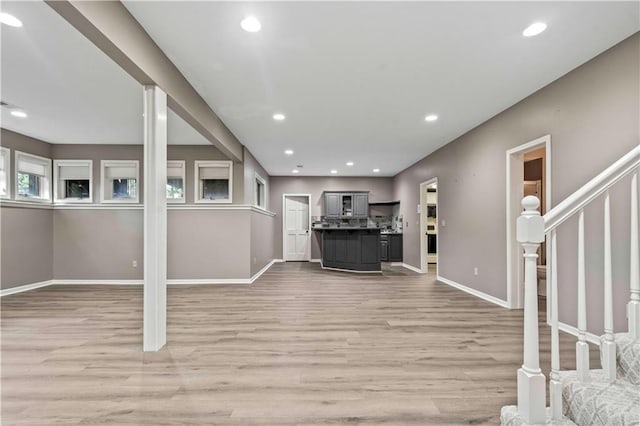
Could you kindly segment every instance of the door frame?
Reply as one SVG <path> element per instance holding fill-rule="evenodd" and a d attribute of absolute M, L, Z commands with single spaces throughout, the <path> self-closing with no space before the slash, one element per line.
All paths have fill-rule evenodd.
<path fill-rule="evenodd" d="M 283 193 L 282 198 L 282 257 L 283 261 L 287 262 L 286 252 L 287 254 L 286 247 L 286 197 L 306 197 L 308 200 L 308 224 L 309 230 L 308 247 L 307 251 L 308 255 L 308 259 L 305 260 L 310 262 L 311 258 L 311 243 L 312 235 L 311 212 L 311 194 L 307 193 Z"/>
<path fill-rule="evenodd" d="M 551 134 L 546 135 L 513 148 L 506 151 L 506 257 L 507 267 L 506 271 L 507 295 L 507 306 L 511 309 L 520 309 L 524 307 L 523 255 L 522 250 L 516 239 L 516 221 L 522 210 L 520 202 L 524 195 L 524 154 L 540 148 L 545 148 L 545 184 L 544 203 L 548 212 L 551 208 L 551 190 L 552 186 L 551 175 Z M 546 240 L 546 252 L 550 255 L 550 239 Z M 547 280 L 547 294 L 549 294 L 549 284 L 550 280 Z"/>
<path fill-rule="evenodd" d="M 437 193 L 439 193 L 438 177 L 435 177 L 423 182 L 419 185 L 420 191 L 419 197 L 420 205 L 420 225 L 419 229 L 420 245 L 420 268 L 422 273 L 428 273 L 428 264 L 426 251 L 427 247 L 425 235 L 423 234 L 426 223 L 425 216 L 427 212 L 423 209 L 427 206 L 426 197 L 426 187 L 434 184 L 435 182 L 437 189 Z M 439 273 L 439 267 L 440 251 L 438 248 L 436 262 L 436 275 Z M 439 201 L 436 204 L 436 220 L 439 221 Z M 435 229 L 439 229 L 438 224 Z M 437 243 L 439 249 L 439 244 Z"/>

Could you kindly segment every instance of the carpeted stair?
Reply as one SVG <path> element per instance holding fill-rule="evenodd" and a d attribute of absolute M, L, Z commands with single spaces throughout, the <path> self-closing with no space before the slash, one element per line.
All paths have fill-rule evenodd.
<path fill-rule="evenodd" d="M 545 424 L 550 425 L 609 426 L 640 426 L 640 341 L 634 343 L 627 333 L 616 334 L 617 379 L 612 383 L 606 382 L 602 370 L 590 370 L 590 381 L 582 382 L 578 379 L 575 371 L 561 371 L 561 379 L 563 390 L 563 406 L 565 417 L 562 421 L 552 421 L 548 415 L 549 420 Z M 519 426 L 527 424 L 519 417 L 515 406 L 502 407 L 501 414 L 501 424 L 507 426 Z"/>

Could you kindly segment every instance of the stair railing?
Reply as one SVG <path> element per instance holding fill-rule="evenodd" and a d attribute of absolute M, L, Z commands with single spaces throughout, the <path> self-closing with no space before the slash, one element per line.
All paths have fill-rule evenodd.
<path fill-rule="evenodd" d="M 518 412 L 526 423 L 545 423 L 546 413 L 545 377 L 539 366 L 537 287 L 537 249 L 547 235 L 551 242 L 551 248 L 549 269 L 551 293 L 547 305 L 550 310 L 551 334 L 551 368 L 549 388 L 552 418 L 559 420 L 563 417 L 559 346 L 557 228 L 571 217 L 578 215 L 578 255 L 577 320 L 578 340 L 576 344 L 576 368 L 578 380 L 589 381 L 589 351 L 587 339 L 586 280 L 585 257 L 585 216 L 584 209 L 598 197 L 604 194 L 604 340 L 601 347 L 604 375 L 608 381 L 616 380 L 616 348 L 614 339 L 611 243 L 611 216 L 609 190 L 624 178 L 633 174 L 631 181 L 630 266 L 630 300 L 627 306 L 628 330 L 631 338 L 640 342 L 640 272 L 638 222 L 638 170 L 640 166 L 640 145 L 632 150 L 555 207 L 542 217 L 538 211 L 540 201 L 534 196 L 525 197 L 522 202 L 524 211 L 517 221 L 517 241 L 523 245 L 525 268 L 524 333 L 524 363 L 518 371 Z"/>

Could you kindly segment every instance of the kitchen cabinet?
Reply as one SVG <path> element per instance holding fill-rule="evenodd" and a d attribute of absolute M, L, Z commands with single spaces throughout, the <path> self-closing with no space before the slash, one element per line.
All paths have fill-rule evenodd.
<path fill-rule="evenodd" d="M 350 218 L 363 219 L 369 217 L 369 212 L 368 193 L 364 192 L 324 192 L 324 216 L 328 218 Z"/>
<path fill-rule="evenodd" d="M 380 261 L 397 262 L 403 262 L 403 238 L 402 234 L 382 234 L 380 240 Z"/>
<path fill-rule="evenodd" d="M 337 193 L 324 193 L 324 207 L 325 211 L 324 216 L 331 218 L 338 218 L 342 216 L 342 211 L 341 194 Z"/>
<path fill-rule="evenodd" d="M 388 261 L 388 240 L 385 236 L 381 236 L 380 245 L 380 260 L 385 262 Z"/>

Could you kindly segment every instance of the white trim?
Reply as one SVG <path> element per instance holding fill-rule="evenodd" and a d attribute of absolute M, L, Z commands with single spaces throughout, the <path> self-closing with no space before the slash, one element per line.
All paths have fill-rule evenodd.
<path fill-rule="evenodd" d="M 140 180 L 140 164 L 139 160 L 101 160 L 100 163 L 101 170 L 100 175 L 100 203 L 125 204 L 138 204 L 140 199 L 140 192 L 142 188 Z M 115 199 L 105 197 L 106 192 L 105 185 L 105 169 L 114 166 L 124 166 L 135 167 L 136 191 L 136 198 Z M 112 197 L 112 186 L 109 190 L 111 193 L 110 197 Z"/>
<path fill-rule="evenodd" d="M 437 188 L 436 191 L 439 191 L 438 177 L 434 177 L 423 182 L 419 186 L 419 192 L 420 210 L 420 226 L 418 231 L 420 240 L 420 273 L 427 273 L 428 271 L 427 247 L 425 245 L 425 222 L 424 218 L 428 211 L 428 207 L 425 211 L 428 204 L 427 196 L 424 190 L 428 185 L 432 185 L 435 183 Z M 439 202 L 436 202 L 436 230 L 439 230 L 438 222 L 439 218 Z M 439 271 L 439 250 L 437 250 L 436 263 L 436 275 Z M 439 232 L 436 232 L 437 240 Z M 438 239 L 436 242 L 438 246 Z"/>
<path fill-rule="evenodd" d="M 254 194 L 254 205 L 258 208 L 268 210 L 268 187 L 265 179 L 260 176 L 257 171 L 254 174 L 254 186 L 253 190 Z M 255 200 L 257 185 L 258 180 L 262 184 L 263 190 L 262 196 L 264 200 L 263 206 L 261 206 L 261 200 Z"/>
<path fill-rule="evenodd" d="M 167 282 L 168 285 L 215 285 L 238 284 L 242 284 L 246 285 L 251 284 L 251 279 L 247 278 L 242 279 L 238 278 L 231 278 L 229 279 L 168 279 Z"/>
<path fill-rule="evenodd" d="M 65 204 L 61 204 L 55 203 L 51 206 L 55 210 L 112 210 L 116 211 L 123 210 L 143 210 L 145 205 L 139 204 L 125 204 L 127 203 L 120 204 L 116 203 L 112 204 L 104 204 L 106 205 L 99 204 L 77 205 Z"/>
<path fill-rule="evenodd" d="M 514 217 L 515 201 L 513 198 L 512 181 L 512 169 L 511 165 L 512 161 L 517 160 L 515 157 L 536 149 L 545 147 L 545 205 L 546 211 L 550 211 L 552 202 L 551 193 L 552 182 L 551 177 L 551 135 L 548 134 L 541 137 L 506 151 L 506 251 L 507 273 L 506 279 L 507 289 L 507 299 L 508 307 L 518 309 L 523 307 L 523 289 L 518 278 L 521 274 L 521 267 L 520 262 L 516 262 L 515 271 L 513 262 L 516 257 L 517 242 L 514 248 L 515 236 L 515 221 L 518 217 Z M 550 253 L 550 239 L 547 239 L 546 253 Z M 518 180 L 525 181 L 523 177 Z M 549 288 L 547 288 L 547 294 L 549 294 Z M 547 310 L 548 316 L 551 310 Z"/>
<path fill-rule="evenodd" d="M 312 263 L 321 263 L 321 259 L 310 259 L 309 262 Z"/>
<path fill-rule="evenodd" d="M 448 285 L 455 288 L 492 303 L 505 308 L 508 308 L 508 302 L 472 288 L 466 286 L 445 278 L 438 275 L 436 279 L 444 284 Z"/>
<path fill-rule="evenodd" d="M 285 262 L 284 259 L 274 259 L 274 261 L 273 259 L 274 263 L 283 263 Z"/>
<path fill-rule="evenodd" d="M 183 192 L 181 198 L 167 198 L 167 204 L 182 204 L 186 203 L 186 160 L 167 160 L 167 185 L 168 183 L 168 179 L 173 178 L 181 178 L 183 183 Z M 171 168 L 171 164 L 179 164 L 182 169 L 182 176 L 170 176 L 168 173 L 168 169 Z"/>
<path fill-rule="evenodd" d="M 424 272 L 420 269 L 408 264 L 403 262 L 400 265 L 405 268 L 413 271 L 420 274 L 424 274 L 426 272 Z"/>
<path fill-rule="evenodd" d="M 273 259 L 266 265 L 264 267 L 251 277 L 250 282 L 251 283 L 253 283 L 255 281 L 270 268 L 273 264 L 277 262 L 275 259 Z"/>
<path fill-rule="evenodd" d="M 48 158 L 35 155 L 15 150 L 14 151 L 14 197 L 16 201 L 24 201 L 32 203 L 51 203 L 52 197 L 51 181 L 52 173 L 52 160 Z M 39 163 L 45 167 L 46 167 L 46 172 L 44 177 L 46 181 L 45 187 L 41 189 L 47 197 L 27 197 L 19 195 L 18 186 L 18 175 L 20 171 L 18 165 L 21 158 L 31 159 L 32 162 Z"/>
<path fill-rule="evenodd" d="M 577 328 L 561 322 L 558 322 L 558 329 L 564 332 L 572 335 L 578 337 L 579 332 Z M 587 331 L 586 336 L 587 341 L 600 347 L 600 337 L 592 333 L 588 332 Z"/>
<path fill-rule="evenodd" d="M 107 280 L 95 280 L 73 279 L 55 279 L 50 283 L 53 285 L 143 285 L 143 280 L 115 280 L 111 279 Z"/>
<path fill-rule="evenodd" d="M 47 281 L 43 281 L 19 286 L 0 290 L 0 297 L 2 297 L 10 295 L 24 292 L 40 288 L 49 286 L 53 284 L 53 280 L 49 280 Z"/>
<path fill-rule="evenodd" d="M 402 262 L 390 262 L 390 266 L 399 266 L 401 267 L 405 264 Z"/>
<path fill-rule="evenodd" d="M 11 172 L 11 149 L 4 147 L 0 147 L 0 153 L 3 153 L 0 156 L 0 161 L 4 161 L 6 168 L 5 167 L 6 189 L 6 194 L 0 194 L 0 199 L 11 199 L 11 181 L 12 177 Z"/>
<path fill-rule="evenodd" d="M 93 201 L 93 160 L 88 159 L 86 160 L 75 160 L 55 159 L 53 162 L 53 199 L 54 203 L 59 203 L 63 204 L 70 203 L 74 203 L 91 204 Z M 59 193 L 61 188 L 59 188 L 59 167 L 68 165 L 88 165 L 89 170 L 89 174 L 88 178 L 89 182 L 89 197 L 85 199 L 71 198 L 59 198 Z"/>
<path fill-rule="evenodd" d="M 26 208 L 47 209 L 53 209 L 53 205 L 50 203 L 41 203 L 33 202 L 18 200 L 14 200 L 0 199 L 0 207 Z"/>
<path fill-rule="evenodd" d="M 229 204 L 233 202 L 233 162 L 225 160 L 196 160 L 194 163 L 194 203 L 213 204 Z M 200 186 L 199 169 L 201 166 L 206 167 L 228 168 L 229 180 L 228 178 L 229 191 L 229 195 L 228 199 L 224 199 L 210 200 L 201 198 L 200 193 Z"/>
<path fill-rule="evenodd" d="M 311 243 L 312 235 L 311 212 L 311 193 L 283 193 L 282 196 L 282 253 L 284 261 L 287 261 L 286 250 L 286 197 L 307 197 L 308 201 L 308 225 L 309 229 L 308 234 L 308 250 L 307 248 L 308 256 L 307 262 L 311 260 Z"/>

